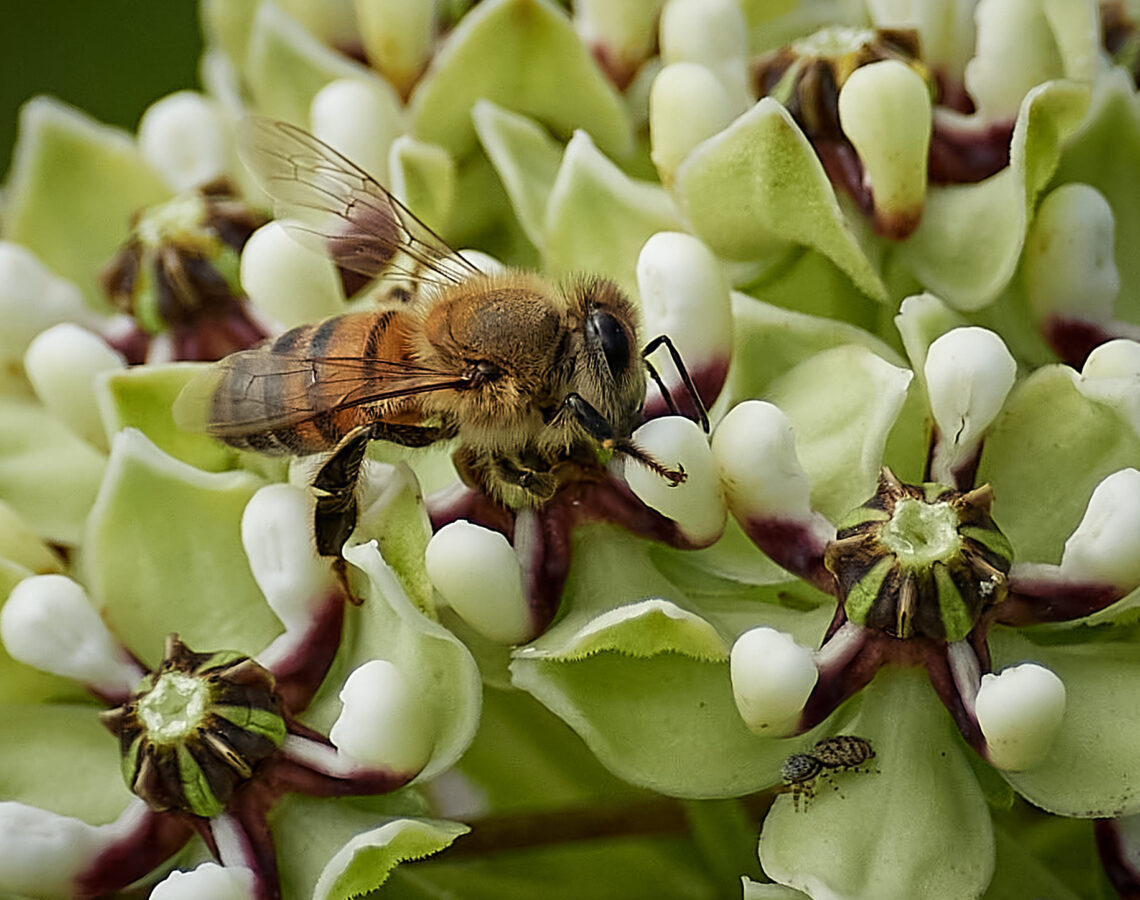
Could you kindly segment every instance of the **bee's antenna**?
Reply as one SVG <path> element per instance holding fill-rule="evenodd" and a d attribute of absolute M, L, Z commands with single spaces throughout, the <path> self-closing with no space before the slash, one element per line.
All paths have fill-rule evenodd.
<path fill-rule="evenodd" d="M 642 350 L 642 357 L 652 378 L 657 385 L 671 412 L 678 415 L 678 410 L 673 398 L 656 371 L 648 361 L 648 356 L 662 345 L 666 347 L 680 376 L 687 393 L 696 411 L 699 423 L 707 434 L 710 430 L 710 425 L 706 407 L 695 386 L 682 358 L 668 335 L 662 334 L 651 340 Z"/>

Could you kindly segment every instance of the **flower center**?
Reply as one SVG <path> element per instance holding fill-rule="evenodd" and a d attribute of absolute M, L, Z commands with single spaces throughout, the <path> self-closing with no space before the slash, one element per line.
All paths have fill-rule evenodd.
<path fill-rule="evenodd" d="M 843 26 L 830 26 L 795 40 L 790 45 L 791 50 L 799 56 L 820 58 L 837 57 L 856 52 L 869 45 L 874 45 L 878 35 L 874 29 Z"/>
<path fill-rule="evenodd" d="M 825 564 L 834 576 L 847 619 L 901 639 L 921 636 L 951 642 L 966 638 L 984 614 L 1006 596 L 1006 576 L 1012 563 L 1012 549 L 989 515 L 992 496 L 987 486 L 965 494 L 937 484 L 905 485 L 884 468 L 876 494 L 841 523 L 825 554 Z"/>
<path fill-rule="evenodd" d="M 885 548 L 895 555 L 901 564 L 913 567 L 927 566 L 935 562 L 944 561 L 954 556 L 961 549 L 961 542 L 958 532 L 959 514 L 947 503 L 929 504 L 916 499 L 904 498 L 898 502 L 893 515 L 880 532 L 880 538 Z"/>
<path fill-rule="evenodd" d="M 222 811 L 239 784 L 253 777 L 255 768 L 281 745 L 287 730 L 272 674 L 251 659 L 235 652 L 194 653 L 173 635 L 168 638 L 165 657 L 157 670 L 146 676 L 134 698 L 100 716 L 106 728 L 119 737 L 123 775 L 131 790 L 157 811 L 178 810 L 209 818 Z"/>
<path fill-rule="evenodd" d="M 138 701 L 137 714 L 152 741 L 156 743 L 168 743 L 182 739 L 199 727 L 204 717 L 210 698 L 209 686 L 202 680 L 178 671 L 173 671 L 160 676 L 153 689 Z"/>

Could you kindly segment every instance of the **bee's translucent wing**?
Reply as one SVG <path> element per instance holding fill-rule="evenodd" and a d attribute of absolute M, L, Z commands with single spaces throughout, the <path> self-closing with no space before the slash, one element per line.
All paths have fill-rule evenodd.
<path fill-rule="evenodd" d="M 283 121 L 251 116 L 239 124 L 238 153 L 264 191 L 275 201 L 275 215 L 299 241 L 331 257 L 338 265 L 371 278 L 383 274 L 396 274 L 418 283 L 441 284 L 459 283 L 479 271 L 362 169 L 306 131 Z"/>
<path fill-rule="evenodd" d="M 467 387 L 469 380 L 452 373 L 434 371 L 412 363 L 354 357 L 312 356 L 299 352 L 282 352 L 263 347 L 234 353 L 194 376 L 177 397 L 172 411 L 177 424 L 188 431 L 204 431 L 220 439 L 241 437 L 294 426 L 326 414 L 434 391 Z"/>

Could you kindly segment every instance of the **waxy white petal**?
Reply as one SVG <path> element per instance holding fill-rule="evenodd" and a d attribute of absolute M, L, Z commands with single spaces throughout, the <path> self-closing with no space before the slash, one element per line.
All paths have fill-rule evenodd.
<path fill-rule="evenodd" d="M 1115 302 L 1120 289 L 1120 276 L 1115 263 L 1115 222 L 1113 212 L 1105 197 L 1093 187 L 1079 183 L 1068 183 L 1050 192 L 1041 202 L 1026 242 L 1023 263 L 1026 294 L 1035 313 L 1040 317 L 1076 318 L 1106 324 L 1112 321 Z"/>
<path fill-rule="evenodd" d="M 895 60 L 884 60 L 858 68 L 850 75 L 839 93 L 838 110 L 841 126 L 863 163 L 865 180 L 869 183 L 875 205 L 874 218 L 887 233 L 902 237 L 912 232 L 921 218 L 926 194 L 928 154 L 932 127 L 930 91 L 925 81 L 913 68 Z"/>
<path fill-rule="evenodd" d="M 819 674 L 811 650 L 796 643 L 791 636 L 768 627 L 759 627 L 747 631 L 738 638 L 731 651 L 730 672 L 734 698 L 740 715 L 752 731 L 773 736 L 787 734 L 792 730 L 818 679 Z"/>
<path fill-rule="evenodd" d="M 640 252 L 637 265 L 637 277 L 645 323 L 645 333 L 650 340 L 658 335 L 668 335 L 686 366 L 693 372 L 718 361 L 727 362 L 732 350 L 733 324 L 731 305 L 731 290 L 720 263 L 708 248 L 694 236 L 676 232 L 658 232 L 647 241 Z M 657 369 L 670 391 L 684 391 L 680 375 L 664 350 L 658 350 L 652 357 Z"/>
<path fill-rule="evenodd" d="M 649 101 L 649 120 L 651 139 L 651 158 L 663 183 L 669 184 L 678 166 L 695 146 L 726 128 L 735 116 L 734 102 L 727 89 L 710 69 L 696 62 L 681 61 L 665 66 L 652 82 Z"/>
<path fill-rule="evenodd" d="M 425 562 L 429 578 L 451 608 L 474 629 L 492 640 L 506 644 L 518 643 L 531 637 L 533 629 L 523 591 L 521 570 L 515 552 L 502 534 L 464 520 L 458 520 L 443 527 L 434 534 L 427 547 Z"/>
<path fill-rule="evenodd" d="M 0 802 L 0 890 L 5 896 L 28 895 L 35 897 L 66 897 L 75 894 L 74 880 L 92 864 L 106 841 L 105 831 L 80 820 L 16 802 Z"/>
<path fill-rule="evenodd" d="M 316 554 L 312 536 L 313 503 L 308 493 L 299 487 L 281 483 L 260 488 L 249 501 L 243 513 L 241 528 L 242 540 L 253 575 L 267 602 L 288 630 L 304 628 L 315 610 L 325 601 L 332 586 L 330 566 Z"/>
<path fill-rule="evenodd" d="M 344 311 L 344 298 L 335 267 L 328 258 L 293 239 L 278 221 L 272 221 L 255 231 L 248 240 L 241 255 L 240 276 L 242 287 L 254 305 L 273 320 L 286 327 L 309 323 Z"/>
<path fill-rule="evenodd" d="M 102 339 L 86 329 L 74 324 L 64 323 L 52 327 L 38 335 L 30 344 L 24 358 L 25 371 L 37 395 L 44 405 L 73 431 L 94 446 L 107 450 L 109 446 L 96 398 L 96 378 L 100 373 L 125 368 L 126 361 Z"/>
<path fill-rule="evenodd" d="M 423 704 L 416 691 L 398 667 L 385 660 L 372 660 L 357 668 L 348 676 L 339 695 L 343 705 L 342 711 L 329 732 L 330 741 L 344 754 L 362 764 L 402 772 L 418 772 L 430 758 L 433 742 L 431 723 L 425 717 Z"/>
<path fill-rule="evenodd" d="M 225 900 L 255 900 L 255 877 L 252 870 L 238 866 L 221 866 L 208 861 L 189 871 L 174 871 L 166 878 L 155 886 L 150 894 L 150 900 Z"/>
<path fill-rule="evenodd" d="M 1061 573 L 1074 578 L 1110 583 L 1127 593 L 1140 584 L 1140 471 L 1127 467 L 1108 476 L 1094 489 L 1081 522 L 1066 542 L 1060 565 Z"/>
<path fill-rule="evenodd" d="M 231 140 L 224 116 L 216 102 L 194 91 L 178 91 L 157 101 L 145 111 L 139 123 L 138 140 L 140 151 L 147 161 L 175 191 L 189 191 L 202 186 L 226 174 L 231 169 Z"/>
<path fill-rule="evenodd" d="M 311 104 L 311 117 L 313 134 L 362 168 L 383 185 L 389 185 L 388 154 L 393 141 L 407 129 L 398 96 L 386 82 L 378 78 L 362 79 L 339 79 L 328 84 L 317 93 Z"/>
<path fill-rule="evenodd" d="M 719 422 L 712 439 L 712 450 L 717 462 L 729 506 L 739 518 L 807 518 L 812 515 L 810 500 L 811 482 L 796 456 L 794 432 L 786 415 L 773 404 L 763 401 L 750 400 L 736 406 Z"/>
<path fill-rule="evenodd" d="M 935 479 L 953 484 L 941 470 L 947 470 L 976 449 L 977 444 L 1000 411 L 1016 377 L 1016 364 L 1001 338 L 985 328 L 964 327 L 943 334 L 930 345 L 924 366 L 924 373 L 931 410 L 940 431 L 940 445 L 937 449 Z"/>
<path fill-rule="evenodd" d="M 120 646 L 90 603 L 81 585 L 62 575 L 50 574 L 29 577 L 16 585 L 0 612 L 0 636 L 8 653 L 17 660 L 38 669 L 74 679 L 108 696 L 119 696 L 132 691 L 143 674 Z"/>
<path fill-rule="evenodd" d="M 648 506 L 675 521 L 690 539 L 701 545 L 711 543 L 723 532 L 727 512 L 719 481 L 716 463 L 708 443 L 708 437 L 694 421 L 677 416 L 669 416 L 652 420 L 641 426 L 632 436 L 632 441 L 659 462 L 670 468 L 682 468 L 686 476 L 682 483 L 673 485 L 659 474 L 632 460 L 626 462 L 625 477 L 630 489 Z"/>
<path fill-rule="evenodd" d="M 1126 339 L 1117 339 L 1101 344 L 1090 353 L 1079 375 L 1074 373 L 1074 384 L 1085 397 L 1111 407 L 1132 426 L 1134 431 L 1140 434 L 1140 341 Z"/>
<path fill-rule="evenodd" d="M 662 11 L 659 34 L 660 56 L 665 65 L 683 61 L 699 63 L 714 73 L 723 86 L 735 112 L 742 112 L 754 103 L 748 83 L 748 28 L 739 5 L 735 0 L 669 0 Z"/>
<path fill-rule="evenodd" d="M 987 744 L 989 760 L 996 767 L 1011 771 L 1027 770 L 1043 761 L 1051 747 L 1065 711 L 1066 691 L 1061 679 L 1049 669 L 1033 663 L 1024 663 L 1004 670 L 998 674 L 987 674 L 982 677 L 975 704 L 975 713 Z"/>
<path fill-rule="evenodd" d="M 57 276 L 30 251 L 21 245 L 0 240 L 0 319 L 3 323 L 0 333 L 0 362 L 11 363 L 21 360 L 31 340 L 42 331 L 58 323 L 71 322 L 96 327 L 102 319 L 88 308 L 79 289 L 71 282 Z"/>

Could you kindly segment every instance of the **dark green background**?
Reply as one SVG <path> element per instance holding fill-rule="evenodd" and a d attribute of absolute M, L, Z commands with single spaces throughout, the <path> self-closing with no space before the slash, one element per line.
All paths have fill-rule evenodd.
<path fill-rule="evenodd" d="M 65 0 L 58 2 L 27 0 L 0 0 L 0 173 L 6 175 L 16 134 L 18 108 L 25 100 L 38 94 L 51 94 L 81 108 L 97 118 L 133 130 L 148 104 L 175 89 L 199 87 L 197 68 L 202 42 L 198 22 L 196 0 Z"/>

